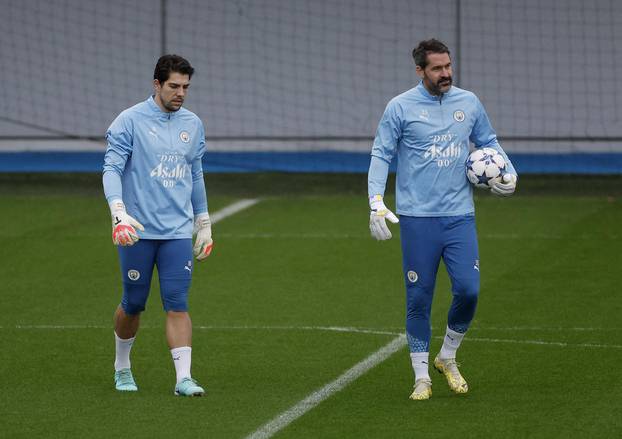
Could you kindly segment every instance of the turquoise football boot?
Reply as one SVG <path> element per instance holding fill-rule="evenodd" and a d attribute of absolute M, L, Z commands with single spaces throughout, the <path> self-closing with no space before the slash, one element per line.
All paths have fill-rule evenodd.
<path fill-rule="evenodd" d="M 185 377 L 181 382 L 176 385 L 175 390 L 175 395 L 180 396 L 203 396 L 205 392 L 203 388 L 193 379 L 189 377 Z"/>
<path fill-rule="evenodd" d="M 137 391 L 138 389 L 130 369 L 126 368 L 115 372 L 114 378 L 115 382 L 115 386 L 116 390 L 121 391 Z"/>

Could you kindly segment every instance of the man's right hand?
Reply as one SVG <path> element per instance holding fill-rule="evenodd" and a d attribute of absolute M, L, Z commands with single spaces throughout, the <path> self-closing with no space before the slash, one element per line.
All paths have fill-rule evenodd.
<path fill-rule="evenodd" d="M 207 258 L 211 253 L 213 245 L 211 226 L 211 221 L 208 213 L 206 211 L 205 213 L 199 214 L 195 216 L 194 227 L 194 233 L 196 236 L 193 251 L 195 256 L 199 262 Z"/>
<path fill-rule="evenodd" d="M 112 240 L 114 245 L 127 246 L 131 246 L 140 239 L 136 230 L 144 231 L 143 225 L 129 215 L 127 213 L 123 201 L 119 200 L 115 200 L 110 203 L 110 207 L 112 220 Z"/>
<path fill-rule="evenodd" d="M 399 222 L 397 216 L 386 207 L 383 201 L 383 197 L 380 195 L 376 195 L 369 198 L 370 210 L 370 226 L 371 236 L 377 240 L 386 240 L 391 239 L 392 235 L 386 223 L 386 219 L 395 224 Z"/>

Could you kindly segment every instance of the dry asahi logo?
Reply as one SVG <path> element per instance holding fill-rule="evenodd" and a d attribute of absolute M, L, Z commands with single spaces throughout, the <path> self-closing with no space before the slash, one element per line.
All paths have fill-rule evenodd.
<path fill-rule="evenodd" d="M 163 154 L 159 155 L 160 161 L 156 167 L 152 169 L 150 176 L 161 180 L 163 186 L 167 188 L 171 188 L 175 186 L 177 181 L 185 178 L 187 173 L 190 172 L 190 168 L 182 154 L 172 153 L 168 154 Z"/>
<path fill-rule="evenodd" d="M 460 142 L 457 142 L 457 135 L 449 133 L 433 135 L 429 137 L 431 145 L 426 150 L 423 158 L 430 159 L 436 163 L 438 167 L 447 167 L 454 163 L 456 159 L 460 157 L 462 150 L 462 146 Z"/>

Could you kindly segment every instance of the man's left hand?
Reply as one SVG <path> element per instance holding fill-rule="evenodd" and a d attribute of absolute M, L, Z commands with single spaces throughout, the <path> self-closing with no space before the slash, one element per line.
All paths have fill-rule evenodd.
<path fill-rule="evenodd" d="M 517 180 L 517 176 L 513 174 L 507 173 L 502 176 L 501 181 L 494 183 L 491 188 L 491 192 L 496 195 L 501 196 L 509 196 L 513 194 L 516 188 Z"/>

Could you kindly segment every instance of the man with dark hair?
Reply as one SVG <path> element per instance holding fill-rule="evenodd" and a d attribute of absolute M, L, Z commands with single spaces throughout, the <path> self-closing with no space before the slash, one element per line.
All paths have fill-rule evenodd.
<path fill-rule="evenodd" d="M 186 76 L 187 74 L 189 81 L 194 73 L 194 69 L 187 60 L 180 56 L 173 54 L 169 55 L 164 55 L 159 58 L 154 69 L 154 80 L 157 80 L 160 84 L 164 84 L 168 80 L 171 73 L 174 72 L 179 73 Z"/>
<path fill-rule="evenodd" d="M 205 151 L 205 134 L 202 122 L 194 113 L 182 108 L 194 70 L 186 59 L 176 55 L 165 55 L 158 60 L 154 73 L 154 94 L 146 100 L 124 111 L 113 122 L 105 134 L 108 143 L 103 166 L 103 187 L 112 215 L 112 241 L 118 246 L 123 288 L 122 300 L 114 315 L 115 344 L 115 388 L 120 391 L 134 391 L 138 389 L 131 372 L 130 351 L 139 327 L 140 314 L 145 308 L 154 267 L 157 266 L 163 307 L 166 313 L 166 336 L 176 370 L 175 394 L 185 396 L 202 396 L 205 390 L 190 376 L 192 326 L 188 311 L 188 292 L 193 272 L 192 255 L 200 262 L 209 255 L 213 245 L 202 166 L 202 157 Z M 196 236 L 194 248 L 192 244 L 193 232 Z"/>
<path fill-rule="evenodd" d="M 444 342 L 433 366 L 445 376 L 452 391 L 461 394 L 469 389 L 456 364 L 456 352 L 474 316 L 479 292 L 480 270 L 472 190 L 466 176 L 466 164 L 470 142 L 477 148 L 494 148 L 501 154 L 507 163 L 507 174 L 490 189 L 495 195 L 508 196 L 514 192 L 517 179 L 516 171 L 501 148 L 484 108 L 474 93 L 453 86 L 451 59 L 447 46 L 438 40 L 433 39 L 420 42 L 413 52 L 417 74 L 421 80 L 417 86 L 393 98 L 388 104 L 378 126 L 372 150 L 368 181 L 371 235 L 379 241 L 393 237 L 385 221 L 400 223 L 403 270 L 407 299 L 406 332 L 416 383 L 410 397 L 414 400 L 427 400 L 432 394 L 428 365 L 429 349 L 431 336 L 430 315 L 437 271 L 442 258 L 451 280 L 453 300 L 449 312 Z M 385 206 L 383 199 L 390 162 L 397 154 L 396 211 L 400 219 Z"/>
<path fill-rule="evenodd" d="M 446 45 L 440 41 L 435 39 L 431 39 L 429 40 L 425 40 L 419 43 L 417 47 L 413 49 L 412 55 L 416 66 L 418 66 L 422 69 L 426 69 L 428 62 L 428 53 L 432 53 L 441 54 L 445 53 L 450 56 L 450 51 Z"/>

